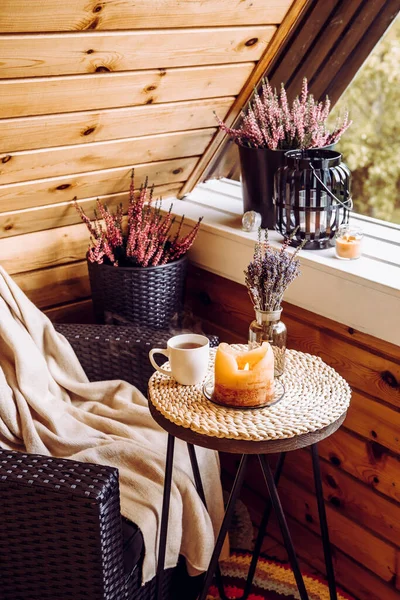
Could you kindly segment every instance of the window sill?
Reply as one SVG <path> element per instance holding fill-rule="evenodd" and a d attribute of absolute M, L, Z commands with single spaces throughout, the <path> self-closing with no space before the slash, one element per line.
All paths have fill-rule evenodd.
<path fill-rule="evenodd" d="M 300 255 L 302 274 L 286 291 L 285 301 L 394 344 L 400 344 L 400 227 L 359 216 L 352 218 L 353 224 L 356 220 L 364 231 L 363 256 L 357 261 L 340 261 L 334 255 L 334 249 L 302 251 Z M 179 216 L 185 214 L 185 221 L 190 226 L 202 215 L 204 219 L 197 240 L 190 252 L 190 258 L 197 266 L 244 285 L 244 270 L 252 256 L 257 233 L 246 233 L 241 230 L 242 200 L 240 183 L 229 180 L 211 180 L 198 185 L 183 201 L 175 201 L 173 213 Z M 280 248 L 282 237 L 276 232 L 270 231 L 269 238 L 272 246 Z M 171 201 L 166 199 L 164 206 Z"/>

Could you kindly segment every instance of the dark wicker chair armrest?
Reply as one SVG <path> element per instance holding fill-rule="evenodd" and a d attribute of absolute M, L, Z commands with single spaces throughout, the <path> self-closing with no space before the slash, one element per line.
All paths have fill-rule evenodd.
<path fill-rule="evenodd" d="M 0 502 L 1 508 L 0 531 L 1 599 L 6 600 L 39 598 L 43 600 L 65 599 L 84 600 L 120 600 L 126 597 L 126 582 L 123 570 L 122 541 L 118 473 L 117 469 L 98 465 L 38 455 L 21 453 L 0 449 Z"/>
<path fill-rule="evenodd" d="M 149 361 L 148 354 L 151 348 L 158 347 L 165 347 L 167 341 L 173 334 L 164 330 L 155 330 L 144 327 L 106 325 L 56 324 L 56 329 L 68 339 L 88 377 L 92 381 L 115 379 L 122 379 L 134 385 L 146 395 L 148 381 L 154 370 Z M 209 336 L 211 347 L 219 344 L 218 336 Z"/>

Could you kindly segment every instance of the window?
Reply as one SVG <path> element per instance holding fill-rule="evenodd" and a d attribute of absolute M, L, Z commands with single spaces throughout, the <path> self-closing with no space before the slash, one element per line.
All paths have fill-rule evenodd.
<path fill-rule="evenodd" d="M 398 17 L 374 49 L 333 109 L 332 118 L 334 119 L 348 107 L 353 124 L 345 134 L 335 148 L 342 153 L 344 161 L 352 171 L 352 193 L 354 201 L 354 210 L 361 214 L 395 223 L 400 224 L 400 120 L 399 94 L 400 84 L 400 19 Z"/>

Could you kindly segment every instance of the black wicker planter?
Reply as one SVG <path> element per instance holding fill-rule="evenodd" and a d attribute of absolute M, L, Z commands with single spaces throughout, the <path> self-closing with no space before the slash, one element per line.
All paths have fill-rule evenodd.
<path fill-rule="evenodd" d="M 93 263 L 88 260 L 88 266 L 94 312 L 97 323 L 112 322 L 113 317 L 120 317 L 124 320 L 140 325 L 144 325 L 154 329 L 167 329 L 173 318 L 181 314 L 183 307 L 184 291 L 187 267 L 187 258 L 183 257 L 169 264 L 152 267 L 115 267 L 110 265 Z"/>

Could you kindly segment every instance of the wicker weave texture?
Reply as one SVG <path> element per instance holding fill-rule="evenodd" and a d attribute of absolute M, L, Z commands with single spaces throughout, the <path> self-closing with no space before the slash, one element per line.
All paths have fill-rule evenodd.
<path fill-rule="evenodd" d="M 127 585 L 127 591 L 129 600 L 155 600 L 156 584 L 156 579 L 155 577 L 143 586 L 141 586 L 141 570 L 139 564 L 129 579 Z M 170 600 L 175 600 L 175 598 L 172 594 L 172 590 L 174 582 L 174 577 L 176 573 L 176 569 L 169 569 L 165 571 L 162 582 L 162 598 Z"/>
<path fill-rule="evenodd" d="M 348 384 L 334 369 L 327 365 L 318 357 L 288 349 L 286 356 L 285 372 L 280 379 L 285 389 L 285 394 L 279 402 L 265 408 L 245 410 L 223 407 L 208 400 L 203 393 L 202 384 L 191 386 L 183 386 L 178 384 L 171 378 L 158 372 L 151 377 L 149 384 L 149 397 L 151 402 L 164 417 L 176 425 L 192 430 L 203 435 L 220 438 L 255 441 L 281 440 L 308 433 L 317 431 L 333 423 L 347 411 L 351 397 L 351 390 Z M 213 377 L 215 351 L 210 351 L 209 377 Z M 236 345 L 240 349 L 245 350 L 248 346 Z"/>
<path fill-rule="evenodd" d="M 97 322 L 104 323 L 106 313 L 120 315 L 131 322 L 136 324 L 150 327 L 154 329 L 167 329 L 174 315 L 180 315 L 183 307 L 184 289 L 187 267 L 187 259 L 184 257 L 171 263 L 154 267 L 138 267 L 126 268 L 88 262 L 88 266 L 95 317 Z"/>
<path fill-rule="evenodd" d="M 166 342 L 172 335 L 169 331 L 155 330 L 146 327 L 99 325 L 82 325 L 56 324 L 56 329 L 66 337 L 73 347 L 81 364 L 90 380 L 94 381 L 112 379 L 122 379 L 136 386 L 146 396 L 148 382 L 154 370 L 149 361 L 148 354 L 153 347 L 166 347 Z M 218 337 L 208 335 L 211 347 L 217 346 L 219 342 Z"/>
<path fill-rule="evenodd" d="M 142 587 L 140 563 L 127 580 L 123 570 L 123 553 L 118 478 L 117 470 L 102 466 L 37 455 L 0 450 L 0 600 L 155 600 L 155 578 Z M 94 325 L 57 325 L 57 329 L 69 340 L 90 380 L 124 379 L 146 392 L 148 380 L 153 370 L 147 360 L 150 347 L 165 345 L 171 333 L 143 328 Z M 167 570 L 163 579 L 162 600 L 178 600 L 177 581 L 181 584 L 187 576 L 185 568 Z M 210 336 L 210 345 L 218 345 L 218 338 Z M 195 592 L 182 597 L 187 600 L 196 598 Z"/>
<path fill-rule="evenodd" d="M 0 600 L 55 600 L 118 600 L 126 598 L 126 583 L 123 568 L 118 476 L 116 469 L 97 465 L 79 463 L 67 460 L 0 450 L 0 503 L 3 511 L 0 523 Z"/>

